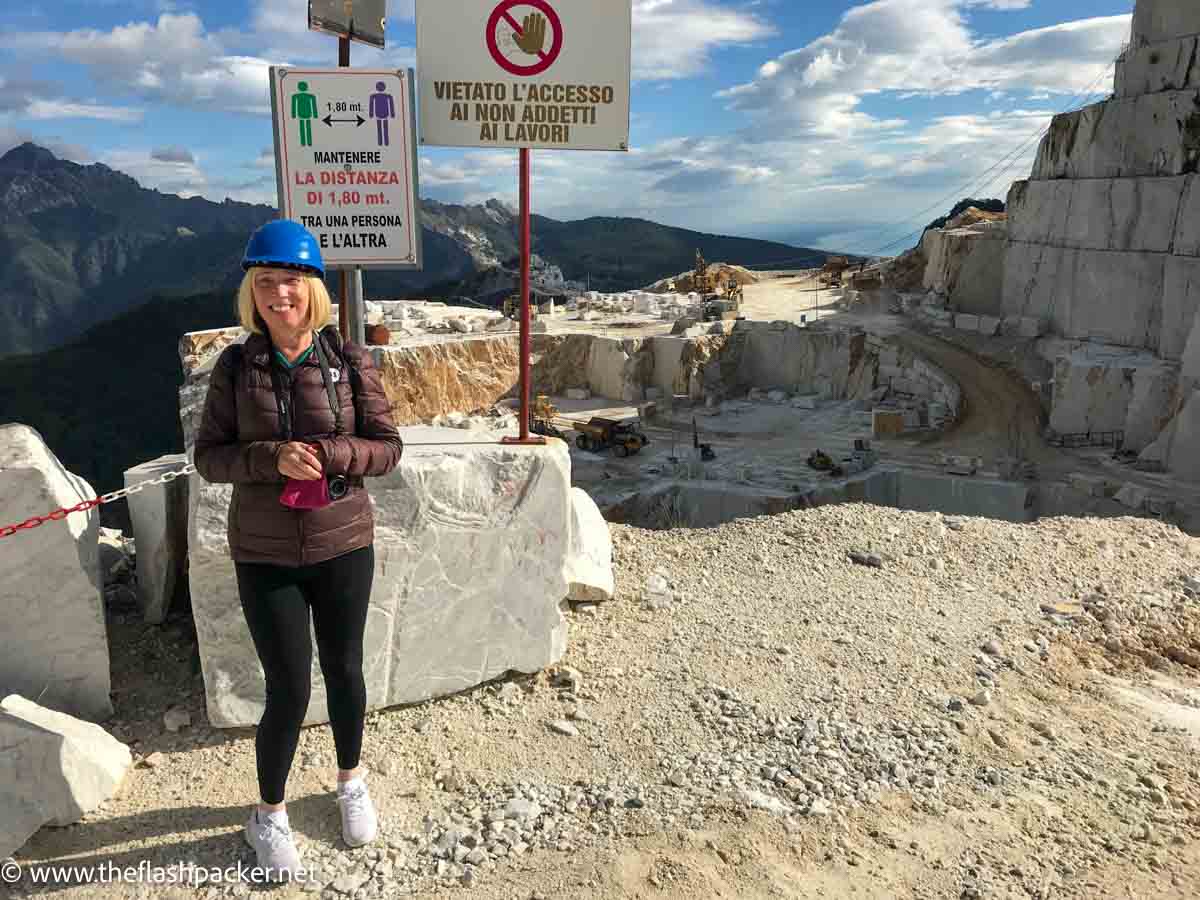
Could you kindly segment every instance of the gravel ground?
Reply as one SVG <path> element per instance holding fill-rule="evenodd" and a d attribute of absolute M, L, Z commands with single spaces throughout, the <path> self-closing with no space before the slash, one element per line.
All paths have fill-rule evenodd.
<path fill-rule="evenodd" d="M 383 822 L 381 840 L 368 848 L 343 849 L 333 797 L 333 745 L 327 726 L 305 728 L 289 788 L 289 815 L 315 879 L 307 885 L 34 885 L 28 870 L 8 895 L 219 897 L 270 891 L 278 896 L 548 898 L 697 897 L 1194 897 L 1200 895 L 1200 764 L 1196 756 L 1200 708 L 1200 542 L 1170 526 L 1142 519 L 1057 519 L 1022 525 L 850 505 L 736 522 L 715 529 L 650 532 L 612 525 L 618 592 L 612 603 L 572 610 L 568 656 L 549 672 L 514 676 L 443 700 L 369 715 L 364 755 Z M 254 861 L 239 832 L 255 796 L 253 730 L 207 728 L 191 626 L 184 612 L 160 629 L 141 625 L 124 585 L 109 600 L 116 715 L 107 727 L 134 747 L 137 760 L 119 796 L 76 826 L 41 830 L 15 857 L 27 870 L 43 864 L 222 867 Z"/>

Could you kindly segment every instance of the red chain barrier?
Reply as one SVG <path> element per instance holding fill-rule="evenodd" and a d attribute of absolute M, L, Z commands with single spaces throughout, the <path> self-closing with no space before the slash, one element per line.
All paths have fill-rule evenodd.
<path fill-rule="evenodd" d="M 94 498 L 90 500 L 84 501 L 71 508 L 64 508 L 56 510 L 44 516 L 36 516 L 15 525 L 7 526 L 0 526 L 0 538 L 11 536 L 18 531 L 30 529 L 37 527 L 48 521 L 56 521 L 61 520 L 71 513 L 86 511 L 102 504 L 100 498 Z"/>
<path fill-rule="evenodd" d="M 168 483 L 179 477 L 196 472 L 194 464 L 188 463 L 180 470 L 165 473 L 157 478 L 145 481 L 120 490 L 81 502 L 70 508 L 61 508 L 43 516 L 34 516 L 18 524 L 0 527 L 0 538 L 11 536 L 20 531 L 35 528 L 49 521 L 58 521 L 64 519 L 71 513 L 87 511 L 102 504 L 111 502 L 141 491 L 151 485 Z"/>

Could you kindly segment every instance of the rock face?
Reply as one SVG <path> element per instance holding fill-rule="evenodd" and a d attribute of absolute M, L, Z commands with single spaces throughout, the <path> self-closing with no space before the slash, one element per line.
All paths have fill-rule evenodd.
<path fill-rule="evenodd" d="M 1124 433 L 1124 448 L 1140 452 L 1156 438 L 1173 416 L 1172 401 L 1177 379 L 1177 368 L 1145 352 L 1133 352 L 1116 348 L 1085 344 L 1073 351 L 1059 356 L 1055 364 L 1054 388 L 1050 428 L 1060 434 L 1120 431 Z"/>
<path fill-rule="evenodd" d="M 786 322 L 765 322 L 737 321 L 721 354 L 710 364 L 719 368 L 721 382 L 730 391 L 744 391 L 754 387 L 779 388 L 801 394 L 813 394 L 832 399 L 862 399 L 875 387 L 876 358 L 867 351 L 866 333 L 805 328 Z"/>
<path fill-rule="evenodd" d="M 749 386 L 770 385 L 837 398 L 865 396 L 875 384 L 872 357 L 863 350 L 863 335 L 776 323 L 733 322 L 731 333 L 681 337 L 611 338 L 588 334 L 533 334 L 532 394 L 562 395 L 573 389 L 629 404 L 643 403 L 657 390 L 665 397 L 684 394 L 696 402 L 713 390 L 741 390 Z M 420 424 L 451 413 L 486 409 L 515 393 L 519 377 L 518 340 L 514 333 L 450 339 L 416 340 L 405 344 L 371 348 L 398 425 Z M 186 381 L 179 394 L 185 446 L 190 447 L 202 415 L 209 374 L 221 349 L 242 337 L 237 328 L 187 334 L 179 345 Z"/>
<path fill-rule="evenodd" d="M 1200 85 L 1200 39 L 1195 33 L 1197 26 L 1193 23 L 1184 27 L 1193 34 L 1189 37 L 1157 40 L 1130 47 L 1117 63 L 1116 74 L 1116 94 L 1120 97 L 1136 96 L 1172 90 L 1187 90 Z M 1150 4 L 1144 3 L 1137 8 L 1149 8 Z M 1144 36 L 1152 32 L 1143 29 L 1140 33 Z"/>
<path fill-rule="evenodd" d="M 1168 359 L 1179 359 L 1200 298 L 1200 243 L 1191 233 L 1200 228 L 1200 189 L 1191 177 L 1016 182 L 1009 196 L 1012 213 L 1011 240 L 1007 249 L 1003 307 L 1005 314 L 1040 317 L 1049 321 L 1054 332 L 1064 337 L 1153 350 Z"/>
<path fill-rule="evenodd" d="M 99 726 L 41 706 L 13 693 L 0 702 L 0 810 L 0 860 L 13 854 L 43 825 L 61 826 L 75 823 L 116 793 L 132 760 L 130 750 Z"/>
<path fill-rule="evenodd" d="M 571 490 L 571 536 L 565 575 L 569 588 L 569 596 L 572 601 L 594 603 L 612 599 L 614 588 L 614 579 L 612 559 L 613 551 L 609 528 L 594 500 L 580 488 L 574 486 Z"/>
<path fill-rule="evenodd" d="M 1200 6 L 1187 0 L 1139 0 L 1134 14 L 1132 43 L 1118 62 L 1114 99 L 1056 117 L 1041 144 L 1030 181 L 1015 182 L 1009 196 L 1009 230 L 1001 311 L 1004 318 L 1041 321 L 1058 337 L 1091 344 L 1083 350 L 1068 347 L 1057 362 L 1051 428 L 1062 433 L 1123 429 L 1128 449 L 1140 450 L 1179 477 L 1200 480 L 1199 446 L 1189 411 L 1200 371 L 1187 363 L 1189 345 L 1200 347 L 1197 312 L 1200 307 L 1200 184 L 1195 173 L 1200 162 L 1200 113 L 1195 100 Z"/>
<path fill-rule="evenodd" d="M 1188 0 L 1140 0 L 1136 5 L 1133 20 L 1133 46 L 1148 45 L 1163 42 L 1171 42 L 1176 36 L 1200 34 L 1200 8 Z"/>
<path fill-rule="evenodd" d="M 721 353 L 727 339 L 724 335 L 693 337 L 656 336 L 649 338 L 615 339 L 582 334 L 537 336 L 534 341 L 533 383 L 536 391 L 551 394 L 563 394 L 574 388 L 586 388 L 591 394 L 631 403 L 642 403 L 647 389 L 658 388 L 664 396 L 687 394 L 694 400 L 703 396 L 705 384 L 705 368 L 712 359 Z"/>
<path fill-rule="evenodd" d="M 967 313 L 989 313 L 999 308 L 1004 272 L 1006 223 L 1003 215 L 983 213 L 973 207 L 951 221 L 942 229 L 928 229 L 922 238 L 920 250 L 926 261 L 923 288 L 945 295 L 951 308 Z"/>
<path fill-rule="evenodd" d="M 878 338 L 870 337 L 867 346 L 876 356 L 878 361 L 876 381 L 879 386 L 886 386 L 895 391 L 927 401 L 940 407 L 941 417 L 949 421 L 957 421 L 962 405 L 962 391 L 960 385 L 947 373 L 930 361 L 914 353 L 911 349 L 881 342 Z"/>
<path fill-rule="evenodd" d="M 533 335 L 533 393 L 562 394 L 573 388 L 589 389 L 591 393 L 629 403 L 642 402 L 645 388 L 658 387 L 666 393 L 690 393 L 695 399 L 703 395 L 703 367 L 723 346 L 725 337 L 614 339 L 585 334 L 542 334 Z M 429 421 L 440 415 L 486 409 L 514 393 L 519 377 L 518 338 L 514 333 L 449 340 L 437 340 L 371 348 L 398 425 L 411 425 Z M 244 338 L 239 328 L 187 334 L 180 342 L 180 354 L 186 380 L 180 391 L 181 418 L 186 446 L 190 446 L 202 414 L 209 374 L 222 348 Z"/>
<path fill-rule="evenodd" d="M 453 411 L 469 412 L 481 408 L 489 408 L 499 399 L 507 395 L 517 383 L 519 373 L 518 340 L 515 336 L 468 339 L 402 347 L 370 348 L 381 372 L 385 390 L 390 400 L 397 424 L 413 424 Z"/>
<path fill-rule="evenodd" d="M 178 583 L 185 575 L 187 556 L 187 519 L 189 482 L 198 483 L 199 476 L 194 475 L 149 487 L 129 496 L 128 501 L 137 555 L 137 598 L 145 621 L 157 625 L 163 621 Z M 188 462 L 187 454 L 170 454 L 125 471 L 125 487 L 154 479 L 167 472 L 178 470 Z"/>
<path fill-rule="evenodd" d="M 108 649 L 103 610 L 98 541 L 99 515 L 91 509 L 0 540 L 0 618 L 7 624 L 0 632 L 0 686 L 5 692 L 26 694 L 47 707 L 98 722 L 112 715 Z M 7 524 L 75 505 L 96 495 L 87 482 L 65 470 L 34 430 L 22 425 L 0 426 L 0 520 Z"/>
<path fill-rule="evenodd" d="M 552 440 L 543 448 L 508 448 L 461 429 L 403 428 L 406 449 L 400 466 L 388 477 L 367 480 L 376 515 L 376 572 L 366 630 L 365 665 L 369 709 L 413 702 L 461 691 L 511 670 L 534 672 L 554 663 L 565 653 L 566 624 L 559 607 L 568 594 L 566 570 L 571 530 L 572 503 L 568 451 L 562 441 Z M 233 564 L 227 555 L 226 523 L 231 486 L 201 483 L 191 516 L 189 576 L 210 721 L 219 728 L 257 724 L 263 709 L 264 680 L 239 603 Z M 324 685 L 314 651 L 311 701 L 305 722 L 327 721 Z M 422 446 L 477 440 L 478 446 Z"/>
<path fill-rule="evenodd" d="M 642 354 L 646 346 L 644 341 L 636 339 L 615 339 L 596 337 L 590 339 L 590 349 L 586 363 L 587 382 L 594 394 L 626 402 L 636 402 L 642 399 L 641 390 L 652 367 L 652 356 L 648 365 Z"/>

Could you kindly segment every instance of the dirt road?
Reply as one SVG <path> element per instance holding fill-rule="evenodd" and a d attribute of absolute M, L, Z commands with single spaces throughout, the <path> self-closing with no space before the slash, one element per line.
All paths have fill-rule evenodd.
<path fill-rule="evenodd" d="M 1041 403 L 1029 387 L 1013 375 L 952 344 L 909 327 L 899 327 L 888 335 L 893 342 L 933 362 L 953 378 L 963 391 L 964 407 L 959 423 L 950 431 L 932 438 L 927 444 L 942 450 L 969 455 L 993 456 L 1005 452 L 1009 455 L 1020 453 L 1036 461 L 1058 459 L 1061 454 L 1044 443 Z"/>

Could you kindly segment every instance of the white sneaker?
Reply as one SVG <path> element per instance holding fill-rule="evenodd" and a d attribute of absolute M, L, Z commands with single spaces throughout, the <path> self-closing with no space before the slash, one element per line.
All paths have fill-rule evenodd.
<path fill-rule="evenodd" d="M 378 830 L 377 814 L 364 780 L 359 776 L 339 783 L 337 789 L 337 801 L 340 809 L 344 842 L 351 847 L 362 846 L 374 840 Z"/>
<path fill-rule="evenodd" d="M 300 857 L 291 834 L 286 812 L 260 814 L 256 807 L 244 831 L 245 840 L 256 853 L 258 867 L 264 871 L 267 879 L 271 881 L 280 881 L 295 877 L 301 870 Z"/>

